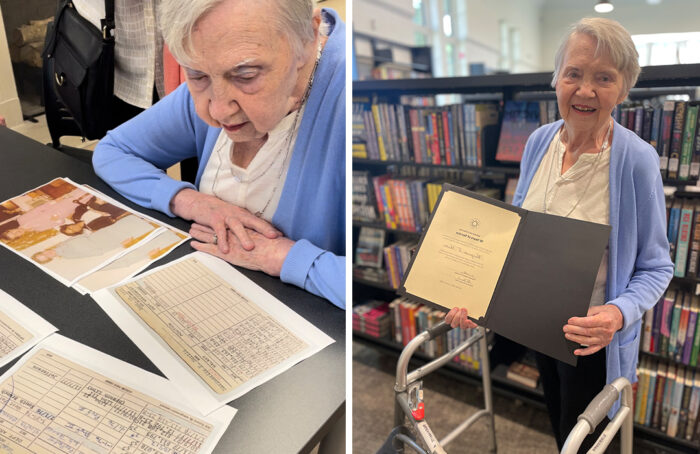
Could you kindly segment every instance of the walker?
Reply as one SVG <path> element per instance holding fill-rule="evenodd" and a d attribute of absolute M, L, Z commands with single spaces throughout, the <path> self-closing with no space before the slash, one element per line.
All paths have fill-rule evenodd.
<path fill-rule="evenodd" d="M 411 358 L 421 345 L 453 329 L 448 324 L 443 322 L 419 334 L 405 346 L 398 360 L 395 387 L 395 411 L 394 428 L 386 441 L 376 454 L 404 454 L 406 445 L 419 454 L 446 454 L 445 447 L 480 418 L 486 418 L 489 429 L 489 447 L 488 452 L 493 454 L 497 452 L 488 350 L 484 328 L 479 327 L 477 332 L 460 345 L 436 359 L 409 373 L 408 365 Z M 480 342 L 480 356 L 484 394 L 484 408 L 465 420 L 441 440 L 437 440 L 424 417 L 425 407 L 423 400 L 422 378 L 443 366 L 476 342 Z M 621 406 L 587 454 L 603 454 L 617 432 L 621 429 L 621 454 L 632 454 L 633 423 L 632 418 L 632 390 L 630 382 L 625 377 L 620 377 L 604 387 L 602 391 L 595 397 L 579 417 L 578 421 L 565 441 L 561 454 L 575 454 L 586 436 L 592 433 L 604 418 L 614 403 L 621 397 Z M 414 437 L 408 427 L 413 427 Z"/>
<path fill-rule="evenodd" d="M 419 334 L 405 346 L 398 360 L 395 387 L 395 426 L 387 440 L 377 454 L 403 454 L 406 445 L 419 454 L 446 454 L 444 447 L 480 418 L 485 417 L 490 430 L 488 453 L 497 453 L 488 349 L 486 342 L 485 329 L 480 327 L 477 332 L 458 346 L 436 359 L 409 373 L 408 366 L 411 357 L 421 345 L 451 330 L 451 326 L 443 322 Z M 441 440 L 437 440 L 424 417 L 425 409 L 423 399 L 422 378 L 446 364 L 476 342 L 480 342 L 480 356 L 484 394 L 484 408 L 465 420 Z M 417 434 L 415 438 L 410 434 L 409 427 Z"/>
<path fill-rule="evenodd" d="M 631 383 L 625 377 L 619 377 L 610 384 L 606 385 L 603 389 L 591 402 L 579 417 L 577 423 L 569 434 L 564 444 L 561 454 L 568 454 L 577 453 L 582 442 L 587 435 L 591 434 L 604 418 L 613 405 L 621 395 L 621 406 L 612 419 L 607 425 L 593 446 L 587 454 L 603 454 L 617 431 L 621 429 L 621 454 L 632 454 L 633 426 L 632 413 L 633 397 Z"/>

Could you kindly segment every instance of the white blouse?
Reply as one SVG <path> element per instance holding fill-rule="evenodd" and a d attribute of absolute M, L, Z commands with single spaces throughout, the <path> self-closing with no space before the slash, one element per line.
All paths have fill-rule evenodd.
<path fill-rule="evenodd" d="M 534 176 L 522 205 L 525 209 L 538 212 L 546 212 L 551 214 L 603 224 L 609 224 L 609 181 L 610 145 L 599 154 L 582 154 L 576 162 L 563 175 L 561 172 L 565 147 L 559 140 L 560 131 L 554 137 Z M 590 306 L 605 304 L 605 291 L 608 263 L 608 250 L 607 246 L 598 271 Z"/>
<path fill-rule="evenodd" d="M 213 195 L 234 205 L 244 208 L 255 214 L 262 211 L 261 218 L 270 221 L 278 205 L 286 178 L 296 137 L 305 107 L 301 108 L 293 132 L 291 129 L 298 112 L 292 112 L 282 119 L 276 127 L 268 133 L 268 138 L 246 169 L 233 164 L 232 160 L 235 144 L 222 129 L 203 172 L 199 188 L 200 192 Z"/>

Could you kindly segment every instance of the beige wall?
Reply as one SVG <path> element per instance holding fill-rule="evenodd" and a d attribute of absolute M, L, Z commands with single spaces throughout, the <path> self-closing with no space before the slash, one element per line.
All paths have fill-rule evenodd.
<path fill-rule="evenodd" d="M 16 88 L 15 81 L 12 69 L 4 23 L 2 18 L 2 14 L 0 9 L 0 116 L 5 117 L 8 126 L 12 127 L 18 125 L 22 122 L 22 117 L 20 104 Z"/>
<path fill-rule="evenodd" d="M 335 10 L 339 15 L 342 20 L 347 23 L 346 12 L 346 0 L 325 0 L 323 1 L 317 1 L 317 6 L 324 8 L 331 8 Z"/>

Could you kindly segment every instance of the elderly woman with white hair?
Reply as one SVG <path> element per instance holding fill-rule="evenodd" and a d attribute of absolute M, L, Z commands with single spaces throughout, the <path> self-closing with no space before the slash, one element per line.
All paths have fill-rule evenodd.
<path fill-rule="evenodd" d="M 138 116 L 109 133 L 96 147 L 93 162 L 97 174 L 124 196 L 145 207 L 193 221 L 190 232 L 194 239 L 192 246 L 243 267 L 260 270 L 326 298 L 339 307 L 345 307 L 345 28 L 335 11 L 314 9 L 312 0 L 162 0 L 158 10 L 164 40 L 177 61 L 185 68 L 187 83 Z M 169 166 L 196 155 L 199 165 L 195 184 L 174 180 L 165 171 Z"/>
<path fill-rule="evenodd" d="M 642 314 L 656 304 L 671 279 L 673 270 L 666 233 L 665 204 L 658 155 L 654 149 L 635 134 L 614 121 L 611 114 L 615 106 L 622 102 L 635 84 L 640 71 L 637 52 L 628 32 L 618 22 L 600 18 L 586 18 L 573 25 L 556 53 L 553 81 L 562 120 L 541 127 L 528 138 L 521 164 L 521 172 L 513 203 L 529 210 L 611 225 L 612 229 L 607 249 L 600 266 L 587 316 L 570 318 L 562 330 L 566 338 L 581 345 L 574 352 L 579 358 L 576 368 L 540 354 L 537 357 L 546 400 L 559 450 L 588 403 L 608 383 L 621 375 L 635 383 Z M 473 326 L 464 309 L 453 309 L 445 319 L 453 325 Z M 597 437 L 589 436 L 583 446 L 590 446 Z"/>

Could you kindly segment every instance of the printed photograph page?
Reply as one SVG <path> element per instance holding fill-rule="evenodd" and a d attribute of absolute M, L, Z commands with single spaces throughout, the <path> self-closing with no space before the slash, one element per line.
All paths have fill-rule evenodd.
<path fill-rule="evenodd" d="M 196 252 L 117 286 L 95 292 L 92 296 L 115 322 L 177 387 L 188 391 L 187 397 L 205 413 L 240 396 L 332 343 L 332 339 L 319 330 L 225 262 L 207 254 Z"/>
<path fill-rule="evenodd" d="M 0 290 L 0 367 L 5 365 L 27 351 L 36 344 L 58 329 L 52 325 L 4 291 Z"/>
<path fill-rule="evenodd" d="M 162 228 L 159 224 L 123 207 L 112 204 L 67 179 L 57 178 L 46 184 L 4 202 L 0 203 L 0 243 L 31 262 L 64 284 L 69 286 L 84 276 L 117 258 Z"/>
<path fill-rule="evenodd" d="M 27 452 L 40 454 L 62 452 L 138 453 L 175 452 L 186 454 L 211 453 L 236 413 L 236 409 L 226 406 L 206 416 L 201 415 L 184 402 L 175 400 L 178 393 L 167 380 L 59 335 L 52 335 L 34 348 L 0 378 L 0 448 L 5 452 Z"/>
<path fill-rule="evenodd" d="M 449 190 L 444 192 L 406 278 L 404 285 L 406 292 L 449 309 L 453 307 L 467 307 L 470 317 L 478 319 L 486 314 L 496 286 L 521 219 L 519 214 L 454 191 Z"/>

